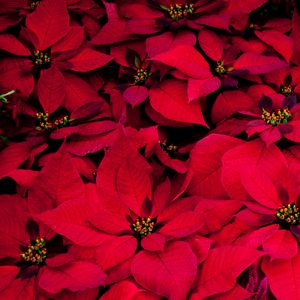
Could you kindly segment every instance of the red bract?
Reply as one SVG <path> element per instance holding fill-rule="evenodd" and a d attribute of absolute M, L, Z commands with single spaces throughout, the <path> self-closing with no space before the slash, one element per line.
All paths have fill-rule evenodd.
<path fill-rule="evenodd" d="M 6 62 L 3 61 L 1 67 L 5 75 L 5 81 L 2 83 L 5 88 L 12 88 L 19 89 L 24 96 L 29 96 L 34 87 L 34 81 L 31 72 L 40 74 L 37 90 L 40 102 L 45 112 L 52 113 L 62 104 L 66 95 L 64 82 L 64 78 L 61 71 L 70 70 L 80 72 L 86 72 L 102 66 L 109 62 L 112 58 L 105 54 L 84 46 L 78 50 L 82 44 L 84 39 L 84 35 L 82 27 L 77 26 L 69 27 L 69 15 L 64 1 L 55 1 L 53 4 L 45 0 L 39 5 L 35 11 L 26 18 L 26 27 L 21 32 L 21 38 L 28 44 L 33 46 L 26 47 L 12 35 L 2 34 L 1 38 L 2 49 L 13 54 L 20 56 L 30 56 L 27 58 L 10 58 L 9 62 L 15 64 L 14 68 L 6 68 Z M 56 22 L 51 22 L 54 17 L 58 19 Z M 73 100 L 67 98 L 67 102 Z M 39 20 L 43 20 L 42 25 Z M 24 79 L 26 83 L 24 87 Z"/>
<path fill-rule="evenodd" d="M 111 300 L 117 299 L 132 300 L 238 300 L 297 299 L 300 222 L 300 147 L 300 59 L 300 22 L 298 2 L 277 0 L 176 0 L 105 0 L 0 0 L 0 49 L 1 53 L 0 118 L 0 299 Z"/>
<path fill-rule="evenodd" d="M 71 291 L 80 291 L 89 288 L 94 288 L 104 283 L 105 276 L 99 267 L 92 263 L 87 261 L 79 261 L 67 253 L 68 245 L 64 242 L 62 238 L 43 226 L 41 226 L 30 218 L 26 206 L 25 199 L 15 196 L 3 196 L 1 199 L 1 265 L 0 269 L 1 277 L 6 276 L 5 282 L 1 283 L 1 299 L 13 299 L 21 295 L 26 299 L 32 298 L 36 295 L 45 293 L 54 294 L 60 293 L 63 289 L 68 289 Z M 14 211 L 13 215 L 10 213 Z"/>
<path fill-rule="evenodd" d="M 62 233 L 71 239 L 79 242 L 79 238 L 75 238 L 72 232 L 71 218 L 70 211 L 76 212 L 81 206 L 82 211 L 77 212 L 77 223 L 83 220 L 86 224 L 86 228 L 82 231 L 78 226 L 77 233 L 81 232 L 78 237 L 85 232 L 94 230 L 95 237 L 105 233 L 109 239 L 104 239 L 97 249 L 96 258 L 99 265 L 109 272 L 108 282 L 112 282 L 117 275 L 118 280 L 128 277 L 130 270 L 138 283 L 157 294 L 167 296 L 173 299 L 183 299 L 190 287 L 195 276 L 197 266 L 196 257 L 191 248 L 187 242 L 176 242 L 176 240 L 186 237 L 197 231 L 201 226 L 202 222 L 193 209 L 198 201 L 197 197 L 178 200 L 171 202 L 169 180 L 157 186 L 152 197 L 151 169 L 144 159 L 140 156 L 125 137 L 119 137 L 101 163 L 98 171 L 97 182 L 99 190 L 99 196 L 98 200 L 91 198 L 85 200 L 86 204 L 81 201 L 69 201 L 54 209 L 38 216 L 51 227 Z M 159 268 L 162 260 L 166 271 L 158 278 L 154 271 L 151 271 L 150 266 L 155 269 Z M 178 277 L 172 286 L 166 284 L 162 289 L 160 283 L 163 278 L 169 281 L 174 276 Z M 129 259 L 130 263 L 128 271 L 124 270 L 119 274 L 121 266 L 126 264 Z M 88 208 L 82 209 L 91 205 L 95 208 L 87 215 Z M 178 246 L 181 250 L 180 256 L 176 256 Z M 150 265 L 145 270 L 145 264 Z M 136 250 L 141 250 L 136 254 Z"/>

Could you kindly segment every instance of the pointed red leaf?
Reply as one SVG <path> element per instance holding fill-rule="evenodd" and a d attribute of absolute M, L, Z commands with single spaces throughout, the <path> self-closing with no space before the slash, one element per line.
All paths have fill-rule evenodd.
<path fill-rule="evenodd" d="M 299 300 L 300 298 L 300 276 L 299 272 L 300 264 L 300 252 L 296 256 L 291 259 L 278 259 L 270 261 L 266 259 L 263 260 L 262 267 L 263 272 L 265 273 L 268 279 L 271 291 L 277 299 L 284 300 L 288 300 L 292 299 Z"/>
<path fill-rule="evenodd" d="M 19 268 L 15 266 L 0 266 L 0 274 L 1 278 L 0 287 L 0 292 L 8 286 L 16 277 L 19 272 Z"/>
<path fill-rule="evenodd" d="M 287 66 L 285 62 L 278 58 L 273 56 L 267 56 L 258 54 L 256 53 L 248 52 L 243 54 L 235 61 L 234 65 L 234 69 L 237 70 L 245 70 L 249 71 L 250 74 L 263 74 L 280 69 Z"/>
<path fill-rule="evenodd" d="M 23 45 L 16 37 L 10 34 L 5 33 L 1 33 L 0 36 L 0 49 L 8 52 L 15 55 L 22 56 L 27 56 L 31 55 L 31 53 L 28 48 Z"/>
<path fill-rule="evenodd" d="M 193 212 L 186 212 L 180 214 L 176 216 L 170 220 L 164 225 L 162 227 L 159 231 L 159 233 L 167 236 L 168 237 L 182 238 L 198 231 L 199 229 L 202 225 L 202 220 Z"/>
<path fill-rule="evenodd" d="M 118 7 L 116 3 L 104 2 L 108 18 L 108 22 L 101 28 L 97 35 L 93 38 L 92 43 L 98 45 L 104 45 L 114 43 L 125 40 L 130 39 L 131 35 L 128 32 L 128 28 L 127 21 L 123 19 L 119 18 L 118 11 Z"/>
<path fill-rule="evenodd" d="M 216 248 L 211 250 L 207 258 L 204 262 L 201 269 L 198 283 L 198 287 L 195 299 L 202 299 L 211 295 L 227 291 L 235 286 L 237 277 L 248 267 L 260 258 L 263 254 L 263 253 L 253 249 L 245 247 L 233 246 L 226 246 L 224 247 Z"/>
<path fill-rule="evenodd" d="M 247 14 L 258 8 L 264 4 L 268 0 L 249 0 L 246 2 L 241 2 L 233 0 L 229 0 L 229 5 L 227 9 L 228 12 L 234 14 Z"/>
<path fill-rule="evenodd" d="M 278 258 L 279 259 L 289 259 L 295 256 L 298 252 L 298 244 L 295 238 L 291 233 L 289 230 L 276 230 L 263 244 L 263 250 L 270 255 L 272 259 Z"/>
<path fill-rule="evenodd" d="M 142 239 L 141 244 L 143 248 L 144 249 L 148 251 L 163 251 L 163 250 L 165 246 L 166 239 L 164 236 L 157 233 L 153 233 L 148 235 Z"/>
<path fill-rule="evenodd" d="M 83 48 L 79 53 L 67 61 L 73 65 L 69 69 L 74 71 L 81 72 L 87 72 L 96 69 L 105 65 L 114 58 L 112 58 L 112 57 L 103 53 L 99 51 L 94 50 L 90 48 Z"/>
<path fill-rule="evenodd" d="M 58 152 L 58 153 L 51 157 L 47 162 L 34 183 L 35 187 L 31 190 L 29 204 L 33 212 L 41 212 L 54 207 L 66 201 L 75 200 L 81 200 L 85 198 L 85 194 L 84 185 L 69 155 L 65 153 Z M 44 202 L 40 200 L 44 198 Z"/>
<path fill-rule="evenodd" d="M 10 144 L 8 147 L 1 151 L 0 156 L 1 165 L 0 172 L 0 178 L 2 178 L 16 169 L 29 157 L 31 149 L 30 144 L 26 142 L 22 142 L 20 143 Z"/>
<path fill-rule="evenodd" d="M 132 107 L 134 107 L 139 104 L 145 101 L 147 98 L 149 94 L 148 90 L 146 87 L 142 86 L 130 86 L 124 91 L 123 96 L 124 100 L 128 103 L 132 105 Z"/>
<path fill-rule="evenodd" d="M 256 36 L 264 42 L 272 47 L 280 54 L 284 57 L 287 62 L 290 62 L 293 52 L 293 42 L 292 38 L 289 37 L 278 31 L 274 30 L 265 30 L 263 31 L 255 31 Z"/>
<path fill-rule="evenodd" d="M 202 227 L 199 232 L 204 235 L 214 232 L 220 229 L 225 225 L 232 219 L 235 214 L 241 207 L 243 205 L 241 201 L 231 200 L 210 200 L 212 199 L 206 200 L 204 199 L 199 201 L 199 203 L 197 206 L 196 211 L 199 215 L 199 217 L 210 221 L 208 222 L 204 222 Z M 220 211 L 220 206 L 222 208 Z"/>
<path fill-rule="evenodd" d="M 12 90 L 18 90 L 23 97 L 28 98 L 32 92 L 34 88 L 34 79 L 32 73 L 31 74 L 32 62 L 27 58 L 23 58 L 7 57 L 4 59 L 0 60 L 0 71 L 2 75 L 0 84 L 1 90 L 4 90 L 6 92 Z"/>
<path fill-rule="evenodd" d="M 232 137 L 221 135 L 212 134 L 198 142 L 191 152 L 190 157 L 190 167 L 193 176 L 188 189 L 189 194 L 194 195 L 200 195 L 207 198 L 217 198 L 222 199 L 226 198 L 226 193 L 221 182 L 221 165 L 222 167 L 221 159 L 225 152 L 233 147 L 241 144 L 241 141 Z M 214 189 L 209 188 L 214 185 Z"/>
<path fill-rule="evenodd" d="M 282 204 L 277 194 L 276 188 L 272 182 L 265 174 L 258 170 L 254 168 L 249 167 L 249 168 L 245 167 L 241 173 L 241 181 L 246 190 L 252 198 L 262 205 L 271 208 L 275 209 L 281 206 Z"/>
<path fill-rule="evenodd" d="M 194 34 L 192 32 L 188 31 L 180 31 L 175 34 L 175 33 L 167 31 L 167 32 L 151 37 L 149 37 L 146 41 L 146 48 L 148 55 L 150 58 L 158 54 L 166 51 L 179 45 L 187 45 L 194 46 L 196 42 L 196 38 Z"/>
<path fill-rule="evenodd" d="M 192 79 L 188 79 L 188 97 L 189 101 L 191 101 L 197 99 L 197 98 L 206 96 L 215 91 L 221 86 L 221 82 L 219 78 L 215 77 L 207 79 L 204 80 Z"/>
<path fill-rule="evenodd" d="M 300 61 L 300 41 L 298 37 L 299 37 L 300 31 L 300 17 L 298 12 L 296 11 L 298 10 L 294 10 L 292 20 L 292 33 L 291 35 L 294 41 L 294 48 L 293 53 L 292 60 L 295 64 L 299 65 Z"/>
<path fill-rule="evenodd" d="M 120 235 L 125 233 L 129 235 L 132 231 L 130 227 L 130 222 L 125 218 L 125 214 L 122 214 L 117 211 L 107 212 L 105 211 L 97 212 L 88 217 L 88 221 L 93 224 L 93 226 L 105 233 L 107 233 L 113 235 Z M 112 223 L 111 220 L 115 220 Z"/>
<path fill-rule="evenodd" d="M 96 254 L 96 259 L 99 266 L 105 270 L 112 268 L 128 259 L 134 255 L 137 247 L 137 239 L 132 236 L 126 235 L 124 236 L 119 236 L 115 237 L 109 242 L 104 243 L 104 244 L 97 247 Z"/>
<path fill-rule="evenodd" d="M 58 268 L 49 268 L 45 267 L 40 271 L 39 282 L 39 286 L 43 289 L 50 293 L 59 293 L 64 289 L 68 289 L 72 291 L 82 291 L 89 288 L 94 288 L 104 284 L 104 281 L 106 276 L 100 268 L 96 265 L 92 263 L 84 261 L 77 261 L 65 265 Z"/>
<path fill-rule="evenodd" d="M 135 279 L 140 285 L 159 295 L 164 296 L 171 300 L 180 300 L 185 299 L 196 275 L 197 265 L 196 257 L 187 243 L 183 242 L 175 242 L 168 244 L 163 253 L 152 253 L 144 251 L 138 253 L 133 260 L 131 270 Z"/>
<path fill-rule="evenodd" d="M 51 47 L 51 51 L 54 53 L 55 52 L 62 52 L 79 48 L 83 42 L 85 37 L 85 35 L 83 27 L 79 26 L 72 26 L 66 36 Z"/>
<path fill-rule="evenodd" d="M 161 62 L 177 69 L 183 73 L 193 78 L 198 79 L 206 79 L 212 76 L 207 62 L 199 52 L 193 47 L 189 45 L 180 45 L 174 48 L 173 48 L 168 51 L 161 53 L 153 57 L 152 60 Z"/>
<path fill-rule="evenodd" d="M 100 106 L 104 100 L 98 95 L 96 90 L 90 85 L 85 81 L 74 74 L 68 73 L 64 73 L 66 92 L 66 96 L 64 106 L 70 111 L 77 109 L 85 104 L 92 102 L 98 102 Z"/>
<path fill-rule="evenodd" d="M 253 107 L 253 101 L 247 94 L 242 91 L 236 90 L 238 91 L 226 91 L 222 93 L 219 94 L 213 106 L 212 111 L 212 120 L 215 124 L 216 123 L 230 116 L 235 113 L 240 111 L 247 110 Z"/>
<path fill-rule="evenodd" d="M 138 215 L 141 216 L 142 212 L 142 205 L 147 196 L 150 197 L 152 188 L 151 179 L 148 172 L 145 171 L 141 166 L 137 165 L 134 161 L 130 159 L 126 159 L 122 164 L 119 169 L 117 174 L 116 183 L 117 190 L 120 198 L 130 209 Z"/>
<path fill-rule="evenodd" d="M 78 201 L 69 201 L 65 202 L 56 208 L 35 216 L 43 223 L 44 223 L 51 228 L 56 232 L 66 237 L 75 243 L 82 246 L 97 246 L 104 242 L 107 237 L 105 234 L 101 233 L 90 226 L 86 221 L 92 215 L 95 208 L 87 203 L 87 201 Z"/>
<path fill-rule="evenodd" d="M 41 70 L 40 78 L 38 82 L 37 89 L 39 100 L 45 112 L 52 113 L 61 106 L 64 100 L 65 96 L 65 89 L 64 78 L 62 74 L 55 66 L 51 66 L 51 68 L 45 70 Z"/>
<path fill-rule="evenodd" d="M 44 50 L 54 44 L 66 35 L 70 29 L 69 24 L 69 15 L 67 9 L 67 5 L 65 0 L 46 0 L 41 2 L 39 6 L 32 13 L 27 16 L 26 20 L 26 24 L 27 28 L 34 32 L 38 39 L 38 45 L 35 46 L 40 50 Z"/>
<path fill-rule="evenodd" d="M 200 30 L 198 37 L 199 46 L 200 46 L 207 56 L 215 61 L 217 61 L 221 60 L 223 53 L 223 43 L 221 39 L 219 38 L 217 34 L 212 31 L 208 30 Z"/>
<path fill-rule="evenodd" d="M 202 114 L 201 107 L 199 102 L 189 103 L 187 93 L 187 88 L 186 83 L 176 80 L 164 80 L 158 88 L 153 88 L 149 91 L 150 97 L 150 104 L 154 109 L 165 117 L 172 120 L 182 122 L 192 123 L 207 126 Z"/>

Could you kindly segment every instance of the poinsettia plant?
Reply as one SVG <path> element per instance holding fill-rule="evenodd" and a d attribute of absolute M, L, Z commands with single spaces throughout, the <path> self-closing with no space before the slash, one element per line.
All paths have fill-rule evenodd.
<path fill-rule="evenodd" d="M 117 299 L 134 300 L 237 300 L 298 299 L 300 292 L 300 199 L 300 37 L 300 8 L 297 1 L 267 0 L 236 1 L 232 0 L 114 0 L 0 0 L 0 300 L 25 300 L 40 299 L 113 300 Z"/>

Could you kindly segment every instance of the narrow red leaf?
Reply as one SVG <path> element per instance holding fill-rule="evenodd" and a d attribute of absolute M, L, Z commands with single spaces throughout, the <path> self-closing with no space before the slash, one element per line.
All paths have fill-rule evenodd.
<path fill-rule="evenodd" d="M 29 157 L 31 149 L 30 144 L 26 142 L 22 142 L 20 143 L 10 144 L 8 147 L 1 151 L 0 156 L 1 165 L 0 172 L 0 178 L 2 178 L 16 169 Z"/>
<path fill-rule="evenodd" d="M 198 37 L 199 46 L 200 46 L 207 56 L 215 61 L 217 61 L 221 60 L 223 53 L 223 43 L 221 39 L 212 31 L 203 29 L 205 30 L 200 30 Z"/>
<path fill-rule="evenodd" d="M 276 30 L 266 30 L 262 31 L 255 31 L 256 36 L 264 42 L 272 47 L 280 54 L 284 57 L 287 62 L 290 62 L 293 52 L 293 39 Z"/>
<path fill-rule="evenodd" d="M 278 58 L 273 56 L 267 56 L 258 54 L 256 53 L 248 52 L 243 54 L 235 61 L 234 65 L 234 69 L 237 70 L 245 70 L 249 72 L 251 74 L 263 74 L 268 73 L 287 66 L 285 62 Z"/>
<path fill-rule="evenodd" d="M 51 51 L 54 53 L 55 52 L 62 52 L 71 50 L 79 48 L 83 42 L 85 37 L 84 28 L 80 26 L 72 26 L 66 36 L 51 47 Z"/>
<path fill-rule="evenodd" d="M 62 74 L 55 66 L 51 66 L 51 68 L 45 70 L 41 70 L 40 78 L 37 85 L 37 89 L 39 100 L 45 112 L 52 113 L 61 106 L 64 100 L 65 96 L 65 89 L 64 78 Z"/>
<path fill-rule="evenodd" d="M 151 187 L 152 189 L 151 179 L 148 172 L 147 172 L 133 161 L 130 159 L 126 159 L 122 164 L 119 169 L 117 175 L 116 182 L 116 186 L 120 199 L 134 212 L 141 217 L 142 211 L 142 205 L 147 196 L 149 197 L 151 194 Z"/>
<path fill-rule="evenodd" d="M 83 48 L 79 53 L 67 61 L 73 65 L 70 68 L 71 70 L 79 72 L 87 72 L 96 69 L 105 65 L 110 61 L 112 60 L 112 57 L 103 53 L 99 51 L 94 50 L 90 48 Z"/>
<path fill-rule="evenodd" d="M 5 33 L 1 33 L 0 36 L 0 49 L 8 52 L 15 55 L 23 56 L 27 56 L 31 55 L 31 54 L 28 48 L 23 45 L 16 37 L 10 34 Z"/>

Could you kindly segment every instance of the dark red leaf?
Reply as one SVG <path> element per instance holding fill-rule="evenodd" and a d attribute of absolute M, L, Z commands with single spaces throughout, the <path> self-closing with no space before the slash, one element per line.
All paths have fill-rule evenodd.
<path fill-rule="evenodd" d="M 42 51 L 53 45 L 67 34 L 70 29 L 69 24 L 69 15 L 67 9 L 67 5 L 65 0 L 46 0 L 41 2 L 39 6 L 32 13 L 27 16 L 26 20 L 26 24 L 27 28 L 34 32 L 38 39 L 38 45 L 36 45 L 36 48 Z"/>
<path fill-rule="evenodd" d="M 65 96 L 65 89 L 64 78 L 62 74 L 55 66 L 51 66 L 51 68 L 45 70 L 41 70 L 40 78 L 38 82 L 37 88 L 39 100 L 45 112 L 52 113 L 61 106 L 64 100 Z"/>

